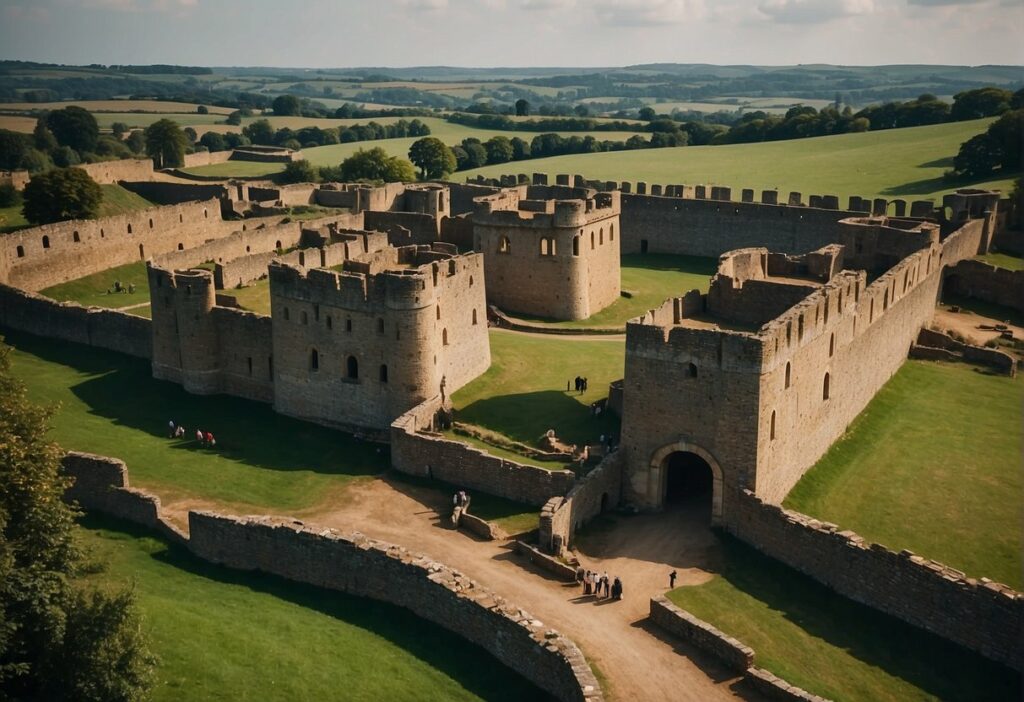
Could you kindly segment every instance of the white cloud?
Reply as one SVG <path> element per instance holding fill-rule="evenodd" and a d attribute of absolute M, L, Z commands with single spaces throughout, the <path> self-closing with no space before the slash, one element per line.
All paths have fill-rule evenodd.
<path fill-rule="evenodd" d="M 700 21 L 708 15 L 705 0 L 596 0 L 591 6 L 598 21 L 602 24 L 614 27 L 654 27 L 670 24 Z"/>
<path fill-rule="evenodd" d="M 780 23 L 801 24 L 817 24 L 851 16 L 872 14 L 878 9 L 874 0 L 766 0 L 757 7 L 763 16 Z"/>

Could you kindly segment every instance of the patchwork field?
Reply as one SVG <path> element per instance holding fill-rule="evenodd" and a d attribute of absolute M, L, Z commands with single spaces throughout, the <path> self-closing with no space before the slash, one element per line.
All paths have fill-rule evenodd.
<path fill-rule="evenodd" d="M 681 587 L 667 593 L 673 602 L 754 649 L 756 664 L 815 694 L 837 701 L 870 700 L 877 702 L 902 702 L 906 700 L 934 700 L 974 702 L 1020 699 L 1020 676 L 986 659 L 848 599 L 730 537 L 723 534 L 721 566 L 711 580 L 701 585 Z"/>
<path fill-rule="evenodd" d="M 807 473 L 786 498 L 784 506 L 837 524 L 894 550 L 906 549 L 964 571 L 971 577 L 988 577 L 1019 589 L 1024 585 L 1022 575 L 1021 496 L 1024 485 L 1020 469 L 1020 453 L 1024 431 L 1024 380 L 985 374 L 968 365 L 908 361 L 850 426 L 845 436 Z"/>
<path fill-rule="evenodd" d="M 589 404 L 607 396 L 609 382 L 623 378 L 624 346 L 622 339 L 548 337 L 495 330 L 490 332 L 492 364 L 487 372 L 451 396 L 458 421 L 479 426 L 532 446 L 549 429 L 554 429 L 559 437 L 572 443 L 596 442 L 602 433 L 606 434 L 616 430 L 617 420 L 610 412 L 593 417 Z M 583 396 L 566 387 L 577 375 L 589 378 L 589 389 Z"/>
<path fill-rule="evenodd" d="M 145 531 L 122 522 L 92 517 L 83 520 L 78 530 L 79 540 L 104 570 L 85 579 L 91 584 L 113 589 L 133 588 L 151 646 L 160 659 L 153 699 L 157 702 L 187 699 L 250 699 L 269 700 L 336 699 L 341 689 L 348 700 L 408 699 L 429 700 L 514 700 L 542 698 L 542 693 L 477 647 L 399 607 L 303 585 L 261 574 L 236 571 L 203 562 L 181 547 L 170 545 Z"/>
<path fill-rule="evenodd" d="M 651 183 L 719 184 L 732 187 L 737 195 L 740 188 L 771 189 L 817 194 L 859 195 L 863 197 L 906 198 L 911 199 L 936 198 L 961 186 L 943 181 L 942 174 L 949 169 L 961 143 L 986 129 L 991 119 L 948 124 L 765 143 L 688 147 L 564 156 L 493 166 L 457 173 L 454 179 L 483 175 L 489 178 L 522 171 L 556 174 L 581 174 L 590 179 L 644 181 Z M 1010 189 L 1013 173 L 1005 176 L 972 183 L 969 187 Z"/>
<path fill-rule="evenodd" d="M 624 328 L 625 322 L 660 305 L 667 299 L 674 296 L 680 296 L 693 289 L 707 292 L 711 277 L 717 270 L 717 260 L 713 258 L 656 254 L 626 254 L 621 257 L 621 286 L 623 291 L 630 293 L 631 297 L 622 297 L 612 305 L 584 320 L 555 322 L 521 315 L 517 317 L 559 328 Z"/>
<path fill-rule="evenodd" d="M 5 111 L 44 111 L 55 110 L 74 105 L 92 112 L 141 112 L 164 113 L 195 113 L 199 104 L 168 101 L 144 100 L 73 100 L 43 103 L 23 102 L 0 103 L 0 107 Z M 208 110 L 212 114 L 228 115 L 234 109 L 207 105 Z"/>

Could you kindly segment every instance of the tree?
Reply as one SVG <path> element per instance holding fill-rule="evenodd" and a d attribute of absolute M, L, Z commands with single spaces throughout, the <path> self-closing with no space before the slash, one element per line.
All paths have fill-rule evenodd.
<path fill-rule="evenodd" d="M 531 107 L 530 103 L 526 99 L 520 98 L 515 103 L 515 114 L 518 116 L 529 116 Z"/>
<path fill-rule="evenodd" d="M 487 155 L 487 162 L 490 164 L 499 164 L 508 162 L 513 159 L 514 151 L 511 141 L 507 137 L 495 136 L 488 140 L 484 145 Z"/>
<path fill-rule="evenodd" d="M 433 179 L 442 178 L 447 174 L 454 172 L 457 166 L 455 156 L 451 149 L 436 137 L 425 137 L 418 140 L 411 145 L 409 153 L 411 162 L 419 168 L 422 179 Z"/>
<path fill-rule="evenodd" d="M 656 111 L 651 107 L 647 106 L 639 109 L 639 119 L 646 121 L 652 121 L 657 117 Z"/>
<path fill-rule="evenodd" d="M 379 146 L 368 150 L 360 149 L 350 157 L 344 160 L 340 165 L 338 174 L 343 181 L 405 182 L 415 180 L 415 173 L 411 162 L 390 155 Z"/>
<path fill-rule="evenodd" d="M 54 151 L 52 155 L 53 161 L 55 165 L 61 168 L 65 168 L 80 164 L 81 160 L 76 152 L 68 146 L 61 146 Z"/>
<path fill-rule="evenodd" d="M 33 142 L 36 149 L 44 152 L 51 153 L 57 149 L 58 145 L 56 138 L 47 126 L 45 118 L 40 118 L 37 122 L 33 132 Z"/>
<path fill-rule="evenodd" d="M 958 121 L 975 119 L 1002 114 L 1010 109 L 1013 95 L 1010 91 L 994 87 L 986 87 L 978 89 L 960 92 L 954 96 L 954 100 L 950 113 L 950 119 Z"/>
<path fill-rule="evenodd" d="M 181 167 L 184 163 L 184 155 L 189 144 L 188 137 L 178 124 L 172 120 L 166 118 L 157 121 L 146 128 L 145 133 L 146 154 L 152 158 L 158 168 Z"/>
<path fill-rule="evenodd" d="M 33 148 L 28 148 L 24 152 L 19 163 L 18 167 L 28 171 L 33 175 L 46 171 L 53 168 L 54 164 L 50 156 L 46 153 Z"/>
<path fill-rule="evenodd" d="M 587 117 L 589 114 L 589 108 L 584 104 L 579 104 L 574 107 L 574 113 L 579 117 Z"/>
<path fill-rule="evenodd" d="M 242 116 L 240 111 L 235 111 L 226 116 L 225 123 L 229 125 L 237 126 L 241 124 Z"/>
<path fill-rule="evenodd" d="M 513 137 L 510 141 L 513 151 L 513 160 L 520 160 L 529 159 L 531 154 L 530 149 L 530 144 L 524 140 L 518 137 Z"/>
<path fill-rule="evenodd" d="M 476 140 L 467 140 L 463 142 L 462 146 L 468 156 L 467 168 L 470 169 L 486 166 L 488 162 L 487 157 L 487 152 L 483 144 Z"/>
<path fill-rule="evenodd" d="M 270 145 L 275 143 L 275 133 L 270 123 L 267 119 L 261 119 L 255 121 L 243 128 L 242 133 L 254 144 Z"/>
<path fill-rule="evenodd" d="M 196 131 L 193 127 L 186 127 L 182 130 L 187 139 L 190 144 L 195 144 L 198 138 L 198 135 Z"/>
<path fill-rule="evenodd" d="M 9 170 L 13 170 L 19 168 L 26 151 L 32 146 L 30 140 L 26 135 L 8 130 L 4 130 L 0 129 L 0 169 Z"/>
<path fill-rule="evenodd" d="M 114 122 L 112 125 L 112 132 L 114 136 L 120 139 L 125 134 L 129 132 L 129 128 L 127 124 L 123 122 Z"/>
<path fill-rule="evenodd" d="M 199 104 L 197 108 L 197 113 L 200 114 L 207 114 L 209 113 L 209 109 L 204 105 Z"/>
<path fill-rule="evenodd" d="M 1003 153 L 1002 167 L 1005 171 L 1020 168 L 1024 154 L 1024 130 L 1024 109 L 1018 109 L 1006 113 L 990 125 L 987 132 L 1000 146 Z"/>
<path fill-rule="evenodd" d="M 46 118 L 47 126 L 56 138 L 59 144 L 71 147 L 80 153 L 94 151 L 99 134 L 98 124 L 92 114 L 80 107 L 70 106 L 59 110 L 50 112 Z"/>
<path fill-rule="evenodd" d="M 1002 164 L 1004 154 L 1001 147 L 997 140 L 986 133 L 977 135 L 963 144 L 954 160 L 954 172 L 957 177 L 975 178 L 989 175 Z"/>
<path fill-rule="evenodd" d="M 135 153 L 140 154 L 145 151 L 146 143 L 144 134 L 142 130 L 133 130 L 124 143 Z"/>
<path fill-rule="evenodd" d="M 131 591 L 113 595 L 80 588 L 73 579 L 81 573 L 82 557 L 73 540 L 73 510 L 61 499 L 70 482 L 60 471 L 61 448 L 47 439 L 49 412 L 28 402 L 24 386 L 10 375 L 10 348 L 0 343 L 0 623 L 0 673 L 4 698 L 131 702 L 144 699 L 152 682 L 155 662 L 140 628 Z"/>
<path fill-rule="evenodd" d="M 318 176 L 318 172 L 307 159 L 302 159 L 289 162 L 277 179 L 280 183 L 292 183 L 315 182 Z"/>
<path fill-rule="evenodd" d="M 299 99 L 292 95 L 285 94 L 277 97 L 273 100 L 272 105 L 274 115 L 287 116 L 299 115 L 301 110 L 301 105 Z"/>
<path fill-rule="evenodd" d="M 211 152 L 224 151 L 228 149 L 227 141 L 224 136 L 215 132 L 205 132 L 198 142 L 207 148 Z"/>
<path fill-rule="evenodd" d="M 27 220 L 35 224 L 41 224 L 74 219 L 88 219 L 96 216 L 103 198 L 103 192 L 99 185 L 83 170 L 78 168 L 66 168 L 53 170 L 33 176 L 25 188 L 23 195 L 24 202 L 23 213 Z"/>
<path fill-rule="evenodd" d="M 21 196 L 11 180 L 0 182 L 0 208 L 12 207 L 18 205 L 21 201 Z"/>

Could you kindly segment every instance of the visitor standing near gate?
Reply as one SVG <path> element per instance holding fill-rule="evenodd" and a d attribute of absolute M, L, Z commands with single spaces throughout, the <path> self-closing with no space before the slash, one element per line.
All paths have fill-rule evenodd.
<path fill-rule="evenodd" d="M 670 587 L 670 589 L 674 589 L 674 584 L 677 576 L 677 572 L 674 570 L 672 570 L 669 575 Z"/>

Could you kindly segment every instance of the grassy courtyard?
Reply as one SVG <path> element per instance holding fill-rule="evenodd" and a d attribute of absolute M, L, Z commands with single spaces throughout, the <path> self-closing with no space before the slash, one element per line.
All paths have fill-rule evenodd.
<path fill-rule="evenodd" d="M 1024 270 L 1024 258 L 1013 254 L 992 252 L 977 257 L 984 262 L 1000 268 L 1016 271 Z"/>
<path fill-rule="evenodd" d="M 677 588 L 667 595 L 673 602 L 754 648 L 756 664 L 813 693 L 840 702 L 850 701 L 899 702 L 907 700 L 936 700 L 972 702 L 1020 699 L 1020 677 L 1006 669 L 966 650 L 843 597 L 732 538 L 721 535 L 722 567 L 717 575 L 702 585 Z"/>
<path fill-rule="evenodd" d="M 41 290 L 42 294 L 59 301 L 74 302 L 87 306 L 95 306 L 115 309 L 143 304 L 148 307 L 150 299 L 146 266 L 145 261 L 136 261 Z M 120 281 L 122 288 L 127 289 L 129 285 L 134 286 L 134 293 L 112 293 L 114 281 Z"/>
<path fill-rule="evenodd" d="M 153 207 L 154 203 L 116 184 L 99 185 L 103 192 L 103 199 L 97 217 L 108 217 L 148 208 Z M 21 203 L 9 207 L 0 208 L 0 234 L 32 226 L 24 217 Z"/>
<path fill-rule="evenodd" d="M 849 427 L 845 436 L 808 472 L 785 499 L 785 506 L 840 525 L 895 550 L 908 549 L 977 577 L 986 576 L 1021 590 L 1022 576 L 1021 496 L 1023 483 L 1020 468 L 1024 390 L 1024 380 L 985 374 L 968 365 L 908 361 Z"/>
<path fill-rule="evenodd" d="M 732 187 L 736 199 L 741 188 L 790 190 L 814 194 L 859 195 L 863 197 L 906 198 L 911 199 L 936 198 L 959 187 L 999 188 L 1009 193 L 1015 173 L 968 184 L 955 185 L 943 180 L 943 172 L 949 169 L 961 143 L 987 129 L 990 119 L 936 125 L 764 143 L 653 149 L 563 156 L 489 167 L 454 174 L 456 180 L 479 175 L 490 177 L 522 171 L 556 174 L 580 174 L 592 179 L 642 181 L 652 183 L 719 184 Z"/>
<path fill-rule="evenodd" d="M 294 583 L 264 574 L 242 572 L 210 564 L 129 524 L 90 516 L 83 521 L 77 533 L 92 557 L 106 568 L 87 578 L 93 584 L 114 589 L 133 586 L 145 629 L 160 660 L 153 697 L 156 702 L 189 699 L 327 700 L 342 697 L 348 700 L 500 700 L 543 699 L 543 693 L 478 648 L 399 607 Z"/>
<path fill-rule="evenodd" d="M 576 339 L 569 337 L 541 337 L 496 330 L 490 333 L 492 364 L 489 371 L 452 395 L 457 420 L 497 432 L 517 441 L 532 445 L 549 429 L 554 429 L 559 438 L 572 443 L 595 442 L 600 434 L 614 431 L 618 420 L 608 412 L 594 418 L 589 408 L 590 404 L 607 396 L 609 382 L 623 378 L 624 362 L 624 345 L 622 339 Z M 577 375 L 587 377 L 589 382 L 588 390 L 583 396 L 565 388 Z"/>
<path fill-rule="evenodd" d="M 615 303 L 584 320 L 553 322 L 521 315 L 515 315 L 522 319 L 543 323 L 548 326 L 564 328 L 623 328 L 627 321 L 661 305 L 668 298 L 682 295 L 695 288 L 707 292 L 711 278 L 717 272 L 717 260 L 713 258 L 664 254 L 624 254 L 621 258 L 621 287 L 624 292 L 630 293 L 630 297 L 621 297 Z"/>

